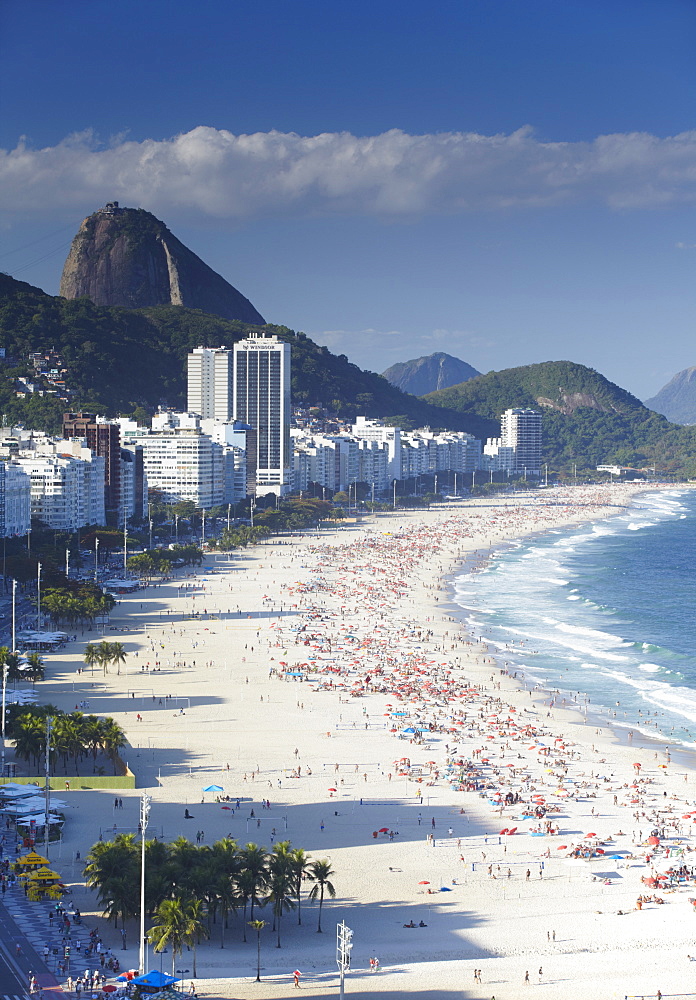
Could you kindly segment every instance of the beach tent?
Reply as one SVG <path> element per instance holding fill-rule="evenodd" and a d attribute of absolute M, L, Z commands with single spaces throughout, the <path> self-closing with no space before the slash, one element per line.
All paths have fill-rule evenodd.
<path fill-rule="evenodd" d="M 131 981 L 134 985 L 149 987 L 157 989 L 162 989 L 181 980 L 173 976 L 163 973 L 158 970 L 153 970 L 143 975 L 134 977 Z"/>

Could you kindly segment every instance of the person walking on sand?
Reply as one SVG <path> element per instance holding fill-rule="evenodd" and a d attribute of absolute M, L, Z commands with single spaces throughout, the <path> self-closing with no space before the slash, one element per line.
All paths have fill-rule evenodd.
<path fill-rule="evenodd" d="M 300 988 L 300 976 L 303 974 L 298 970 L 294 970 L 293 977 L 294 987 L 298 989 Z"/>

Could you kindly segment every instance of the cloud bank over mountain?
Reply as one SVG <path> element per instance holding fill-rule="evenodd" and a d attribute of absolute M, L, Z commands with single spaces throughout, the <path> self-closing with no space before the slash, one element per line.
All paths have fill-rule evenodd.
<path fill-rule="evenodd" d="M 59 202 L 66 210 L 116 199 L 162 214 L 185 210 L 219 219 L 240 220 L 261 217 L 359 214 L 387 218 L 593 203 L 620 210 L 689 204 L 696 200 L 696 130 L 662 138 L 646 133 L 621 133 L 599 136 L 590 142 L 541 142 L 528 126 L 509 134 L 484 135 L 460 132 L 414 135 L 395 129 L 368 138 L 337 131 L 309 137 L 275 131 L 242 135 L 204 125 L 170 139 L 133 141 L 119 135 L 106 146 L 90 131 L 72 135 L 57 145 L 34 150 L 24 139 L 12 150 L 0 150 L 0 210 L 11 215 L 50 211 Z"/>

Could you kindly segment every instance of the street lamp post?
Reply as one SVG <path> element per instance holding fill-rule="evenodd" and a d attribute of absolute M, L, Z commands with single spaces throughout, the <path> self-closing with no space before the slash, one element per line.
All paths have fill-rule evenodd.
<path fill-rule="evenodd" d="M 69 578 L 70 560 L 70 550 L 66 546 L 65 554 L 66 558 L 66 562 L 65 564 L 66 568 L 65 572 L 66 578 Z"/>
<path fill-rule="evenodd" d="M 141 874 L 140 897 L 140 938 L 139 961 L 139 972 L 142 976 L 146 971 L 145 926 L 145 837 L 151 806 L 152 797 L 144 793 L 141 798 L 140 809 L 141 844 Z"/>
<path fill-rule="evenodd" d="M 202 511 L 202 529 L 201 544 L 201 548 L 203 548 L 205 544 L 205 519 L 206 513 L 204 508 Z"/>
<path fill-rule="evenodd" d="M 175 541 L 177 545 L 179 544 L 178 527 L 179 515 L 175 513 L 174 515 L 175 525 Z"/>
<path fill-rule="evenodd" d="M 16 652 L 16 595 L 17 581 L 13 577 L 12 586 L 12 652 Z"/>
<path fill-rule="evenodd" d="M 37 627 L 38 631 L 41 631 L 42 622 L 41 621 L 41 575 L 42 565 L 39 561 L 37 564 Z"/>
<path fill-rule="evenodd" d="M 99 541 L 99 537 L 95 535 L 95 561 L 94 576 L 95 584 L 99 583 L 98 582 L 98 557 Z"/>
<path fill-rule="evenodd" d="M 5 777 L 5 743 L 6 721 L 6 685 L 9 668 L 7 664 L 3 664 L 2 667 L 2 749 L 2 771 L 1 776 Z"/>
<path fill-rule="evenodd" d="M 123 540 L 123 554 L 124 556 L 123 563 L 124 579 L 127 575 L 127 509 L 124 499 Z"/>
<path fill-rule="evenodd" d="M 339 991 L 339 1000 L 343 1000 L 344 994 L 344 983 L 346 971 L 350 969 L 350 963 L 353 944 L 353 930 L 346 926 L 344 921 L 337 925 L 337 936 L 336 959 L 340 974 Z"/>

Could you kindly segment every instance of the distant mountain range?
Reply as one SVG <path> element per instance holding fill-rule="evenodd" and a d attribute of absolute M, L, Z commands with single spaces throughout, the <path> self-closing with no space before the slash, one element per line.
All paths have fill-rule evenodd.
<path fill-rule="evenodd" d="M 467 363 L 446 353 L 438 352 L 430 355 L 404 362 L 396 363 L 381 373 L 391 384 L 406 392 L 421 396 L 431 392 L 462 383 L 481 374 Z"/>
<path fill-rule="evenodd" d="M 690 367 L 679 372 L 652 398 L 645 400 L 645 405 L 651 409 L 662 414 L 675 423 L 686 424 L 696 424 L 696 367 Z"/>

